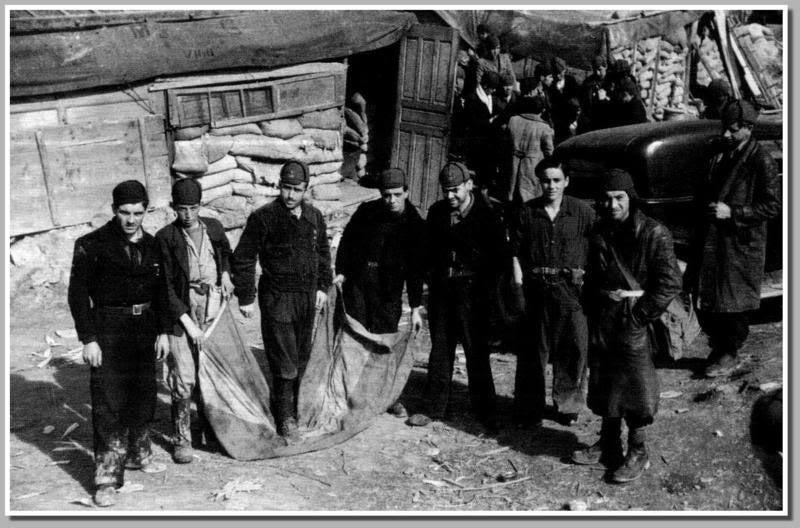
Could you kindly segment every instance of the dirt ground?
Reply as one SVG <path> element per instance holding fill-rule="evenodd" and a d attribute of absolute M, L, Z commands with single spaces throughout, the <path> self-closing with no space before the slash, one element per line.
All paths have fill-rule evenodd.
<path fill-rule="evenodd" d="M 568 428 L 548 419 L 538 431 L 515 429 L 510 423 L 515 356 L 502 353 L 492 354 L 492 367 L 498 394 L 500 433 L 490 436 L 469 416 L 464 355 L 458 354 L 451 419 L 416 429 L 387 413 L 378 417 L 373 426 L 344 443 L 326 450 L 287 458 L 241 463 L 216 450 L 197 449 L 194 464 L 173 465 L 165 435 L 170 434 L 168 393 L 162 383 L 153 432 L 157 458 L 168 465 L 165 473 L 150 475 L 134 471 L 125 472 L 129 493 L 119 493 L 117 505 L 102 512 L 171 510 L 196 511 L 256 510 L 261 511 L 549 511 L 572 509 L 627 511 L 722 510 L 774 511 L 783 509 L 779 475 L 769 471 L 779 460 L 761 455 L 750 444 L 748 428 L 752 403 L 773 382 L 781 383 L 782 324 L 779 309 L 772 308 L 753 328 L 743 354 L 747 359 L 744 368 L 726 378 L 708 381 L 695 373 L 709 349 L 703 336 L 694 345 L 689 358 L 659 366 L 662 396 L 660 412 L 648 435 L 652 466 L 641 479 L 624 487 L 605 482 L 602 468 L 570 465 L 567 458 L 574 449 L 595 442 L 600 420 L 585 410 L 578 424 Z M 19 292 L 11 302 L 10 378 L 10 504 L 12 511 L 100 511 L 91 505 L 92 445 L 87 366 L 80 362 L 76 337 L 59 337 L 54 331 L 73 328 L 62 285 L 49 290 Z M 425 378 L 428 346 L 422 346 L 403 398 L 410 411 L 418 408 Z M 243 325 L 249 345 L 260 345 L 256 318 Z M 46 336 L 54 340 L 49 363 L 41 352 L 48 348 Z M 500 482 L 498 475 L 516 470 L 511 482 Z"/>

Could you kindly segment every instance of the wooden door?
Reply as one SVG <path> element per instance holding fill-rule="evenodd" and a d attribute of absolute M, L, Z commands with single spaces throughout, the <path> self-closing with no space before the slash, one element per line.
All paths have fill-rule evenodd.
<path fill-rule="evenodd" d="M 392 166 L 401 168 L 406 172 L 409 183 L 409 199 L 425 215 L 429 206 L 440 197 L 438 175 L 447 158 L 449 146 L 449 133 L 456 69 L 458 46 L 458 32 L 453 28 L 419 24 L 412 27 L 401 42 L 398 81 L 398 91 L 392 154 Z"/>

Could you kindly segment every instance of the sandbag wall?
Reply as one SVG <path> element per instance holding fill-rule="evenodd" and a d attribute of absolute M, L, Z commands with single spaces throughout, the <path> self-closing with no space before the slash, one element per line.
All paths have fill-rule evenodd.
<path fill-rule="evenodd" d="M 666 108 L 686 110 L 686 101 L 689 70 L 688 65 L 688 48 L 685 29 L 681 28 L 668 34 L 655 36 L 636 41 L 620 40 L 611 44 L 610 57 L 614 60 L 625 59 L 631 66 L 631 72 L 637 81 L 641 97 L 647 108 L 649 116 L 660 116 Z"/>
<path fill-rule="evenodd" d="M 310 196 L 316 200 L 339 200 L 342 192 L 336 184 L 342 180 L 343 140 L 343 121 L 342 108 L 337 107 L 325 110 L 309 112 L 298 116 L 220 128 L 196 127 L 175 130 L 173 173 L 175 178 L 195 178 L 203 188 L 203 215 L 217 218 L 227 230 L 242 227 L 251 211 L 273 200 L 279 193 L 278 187 L 280 168 L 289 160 L 302 161 L 308 164 L 310 171 Z"/>

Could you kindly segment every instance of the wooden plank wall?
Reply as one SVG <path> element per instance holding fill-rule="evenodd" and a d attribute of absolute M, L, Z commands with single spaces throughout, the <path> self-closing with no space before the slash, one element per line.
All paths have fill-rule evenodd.
<path fill-rule="evenodd" d="M 11 104 L 10 176 L 11 180 L 11 232 L 13 236 L 87 222 L 97 214 L 110 214 L 110 192 L 116 184 L 127 179 L 138 179 L 147 185 L 152 206 L 168 204 L 171 181 L 163 113 L 163 98 L 158 93 L 151 98 L 143 86 L 136 89 Z"/>

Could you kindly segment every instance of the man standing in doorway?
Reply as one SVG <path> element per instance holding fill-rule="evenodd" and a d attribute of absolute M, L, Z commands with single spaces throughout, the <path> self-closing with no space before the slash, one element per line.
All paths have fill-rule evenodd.
<path fill-rule="evenodd" d="M 750 333 L 746 311 L 758 309 L 766 252 L 767 222 L 781 213 L 781 179 L 770 156 L 751 135 L 759 113 L 747 101 L 733 101 L 722 110 L 722 152 L 712 159 L 708 178 L 701 187 L 697 197 L 697 229 L 685 279 L 687 289 L 696 295 L 701 323 L 709 338 L 711 353 L 705 373 L 708 377 L 726 376 L 741 365 L 737 354 Z"/>
<path fill-rule="evenodd" d="M 511 242 L 515 283 L 524 293 L 526 309 L 522 348 L 518 351 L 514 403 L 515 420 L 522 425 L 540 426 L 545 408 L 545 374 L 548 361 L 553 363 L 553 380 L 552 399 L 561 421 L 568 424 L 574 423 L 585 404 L 588 336 L 587 323 L 581 303 L 581 288 L 587 263 L 589 240 L 594 221 L 594 210 L 581 201 L 563 194 L 569 183 L 558 160 L 548 158 L 537 165 L 536 170 L 543 192 L 541 196 L 522 205 L 511 233 Z"/>
<path fill-rule="evenodd" d="M 266 355 L 273 380 L 274 410 L 278 424 L 278 432 L 290 442 L 298 441 L 300 437 L 297 425 L 296 404 L 299 382 L 309 359 L 314 315 L 325 304 L 328 289 L 332 283 L 331 260 L 325 222 L 321 212 L 303 200 L 309 181 L 309 169 L 303 162 L 291 161 L 283 166 L 280 173 L 280 195 L 277 200 L 258 209 L 251 214 L 233 256 L 232 265 L 234 283 L 242 314 L 248 318 L 253 316 L 256 295 L 255 280 L 255 264 L 257 258 L 263 271 L 258 284 L 258 297 L 261 316 L 261 326 Z"/>
<path fill-rule="evenodd" d="M 396 167 L 382 171 L 379 184 L 381 198 L 361 204 L 346 226 L 336 255 L 336 282 L 342 284 L 344 304 L 348 314 L 363 324 L 369 332 L 380 334 L 397 332 L 402 310 L 402 296 L 405 284 L 411 313 L 411 329 L 415 335 L 422 328 L 421 305 L 425 267 L 424 256 L 424 222 L 416 209 L 408 199 L 408 188 L 404 172 Z M 389 409 L 396 417 L 407 417 L 407 412 L 399 400 Z"/>
<path fill-rule="evenodd" d="M 90 381 L 95 464 L 94 478 L 96 506 L 107 507 L 113 505 L 115 490 L 124 484 L 124 469 L 139 469 L 148 473 L 164 472 L 166 465 L 154 461 L 148 429 L 156 407 L 156 358 L 161 359 L 168 349 L 167 329 L 168 321 L 164 318 L 161 256 L 156 239 L 141 228 L 149 201 L 145 187 L 138 180 L 128 180 L 113 188 L 112 219 L 102 227 L 78 239 L 75 244 L 68 294 L 68 301 L 79 338 L 84 345 L 83 358 L 91 366 Z"/>
<path fill-rule="evenodd" d="M 658 319 L 681 289 L 681 277 L 674 252 L 672 236 L 668 229 L 641 212 L 631 175 L 625 170 L 616 168 L 608 171 L 603 178 L 599 207 L 601 219 L 591 239 L 585 287 L 590 330 L 588 407 L 602 418 L 600 440 L 593 446 L 572 453 L 572 461 L 579 464 L 603 463 L 608 467 L 611 482 L 625 483 L 639 478 L 650 464 L 646 445 L 646 429 L 657 415 L 659 396 L 659 382 L 654 363 L 656 345 L 651 339 L 650 323 Z M 621 426 L 623 418 L 628 428 L 628 451 L 622 459 Z"/>
<path fill-rule="evenodd" d="M 490 365 L 488 338 L 488 325 L 490 292 L 508 260 L 504 227 L 486 201 L 475 196 L 469 171 L 465 164 L 452 162 L 445 165 L 440 174 L 440 183 L 444 198 L 433 205 L 428 212 L 427 223 L 431 268 L 429 294 L 429 317 L 432 346 L 429 358 L 427 384 L 427 414 L 416 414 L 410 417 L 408 424 L 422 426 L 445 417 L 448 406 L 457 344 L 461 342 L 465 353 L 471 408 L 488 431 L 495 432 L 497 427 L 494 415 L 495 391 Z"/>
<path fill-rule="evenodd" d="M 229 274 L 231 249 L 223 227 L 218 220 L 199 217 L 202 194 L 201 185 L 191 177 L 176 181 L 172 188 L 172 208 L 177 212 L 177 219 L 156 233 L 163 257 L 167 308 L 171 322 L 169 336 L 170 350 L 167 360 L 168 368 L 167 383 L 170 389 L 174 442 L 173 460 L 177 463 L 190 463 L 193 458 L 190 425 L 191 402 L 194 397 L 200 425 L 200 436 L 209 432 L 197 383 L 198 352 L 203 348 L 205 326 L 213 320 L 220 298 L 231 294 L 234 290 Z M 221 295 L 212 295 L 221 289 Z"/>

